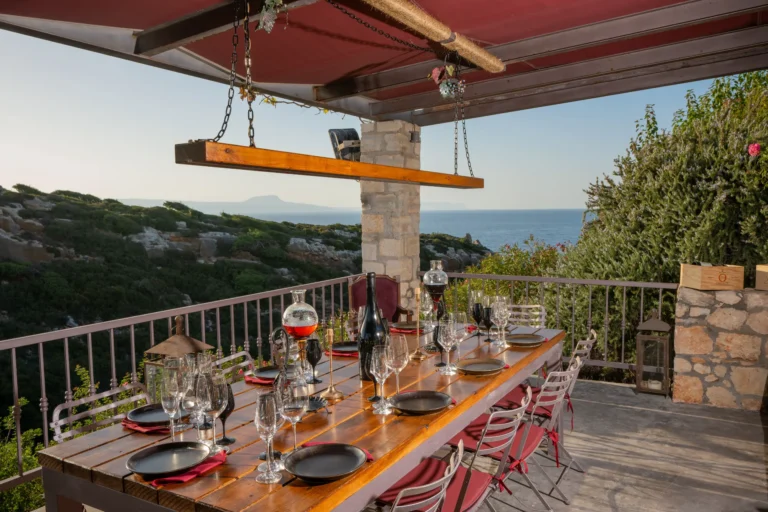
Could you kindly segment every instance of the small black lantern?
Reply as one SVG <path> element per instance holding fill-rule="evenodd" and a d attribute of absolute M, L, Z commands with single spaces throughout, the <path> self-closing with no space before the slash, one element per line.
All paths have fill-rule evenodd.
<path fill-rule="evenodd" d="M 669 359 L 669 334 L 671 326 L 659 318 L 658 310 L 652 310 L 649 318 L 637 326 L 638 332 L 636 339 L 637 363 L 636 368 L 636 388 L 640 392 L 668 395 L 670 387 L 669 374 L 670 370 Z M 653 366 L 652 370 L 645 370 L 649 366 Z"/>

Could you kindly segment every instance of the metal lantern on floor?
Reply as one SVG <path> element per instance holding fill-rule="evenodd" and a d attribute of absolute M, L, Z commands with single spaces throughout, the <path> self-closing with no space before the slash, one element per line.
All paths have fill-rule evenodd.
<path fill-rule="evenodd" d="M 184 355 L 202 352 L 215 348 L 203 342 L 186 335 L 184 331 L 183 316 L 175 316 L 175 334 L 164 341 L 152 347 L 145 352 L 145 381 L 148 394 L 153 402 L 157 402 L 160 392 L 160 384 L 162 376 L 165 357 L 183 357 Z"/>
<path fill-rule="evenodd" d="M 643 392 L 668 395 L 670 387 L 669 342 L 671 326 L 659 318 L 658 310 L 652 310 L 649 318 L 637 326 L 636 347 L 637 360 L 636 373 L 636 387 L 639 392 Z"/>

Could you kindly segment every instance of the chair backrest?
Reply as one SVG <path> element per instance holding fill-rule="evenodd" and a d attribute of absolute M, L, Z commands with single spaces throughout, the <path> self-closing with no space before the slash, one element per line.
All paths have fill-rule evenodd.
<path fill-rule="evenodd" d="M 509 309 L 510 313 L 509 324 L 514 325 L 538 328 L 540 329 L 546 327 L 546 310 L 544 306 L 540 305 L 511 305 Z"/>
<path fill-rule="evenodd" d="M 118 411 L 118 408 L 129 406 L 128 410 L 135 408 L 141 400 L 149 403 L 147 391 L 144 385 L 140 383 L 132 383 L 76 400 L 64 402 L 54 409 L 50 425 L 54 430 L 54 440 L 59 443 L 78 435 L 121 422 L 127 413 Z M 67 411 L 66 417 L 62 418 L 63 411 Z M 81 423 L 88 420 L 92 421 L 87 424 Z M 84 405 L 88 408 L 79 411 Z M 105 416 L 100 418 L 96 416 Z"/>
<path fill-rule="evenodd" d="M 460 441 L 456 450 L 452 455 L 448 465 L 442 477 L 430 483 L 420 486 L 403 489 L 398 495 L 392 505 L 391 512 L 407 512 L 418 510 L 429 512 L 436 512 L 440 510 L 444 501 L 446 492 L 451 481 L 455 475 L 462 460 L 463 454 L 463 441 Z M 407 504 L 400 505 L 401 501 L 407 502 Z M 413 499 L 406 499 L 411 497 L 416 497 Z"/>
<path fill-rule="evenodd" d="M 392 277 L 385 275 L 376 275 L 376 298 L 379 308 L 382 312 L 385 318 L 391 321 L 397 321 L 398 308 L 400 297 L 400 288 L 398 280 Z M 349 282 L 349 300 L 351 315 L 356 319 L 358 308 L 366 305 L 366 291 L 367 285 L 365 276 L 360 276 Z"/>
<path fill-rule="evenodd" d="M 214 361 L 212 364 L 214 368 L 222 369 L 227 380 L 230 382 L 234 381 L 242 368 L 243 373 L 253 370 L 253 359 L 249 352 L 245 351 L 241 351 Z M 228 363 L 232 363 L 225 368 L 223 368 Z"/>

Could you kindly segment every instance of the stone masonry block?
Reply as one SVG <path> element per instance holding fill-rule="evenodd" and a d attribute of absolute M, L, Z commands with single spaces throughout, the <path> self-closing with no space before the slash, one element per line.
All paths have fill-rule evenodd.
<path fill-rule="evenodd" d="M 768 308 L 768 292 L 762 291 L 753 290 L 749 290 L 749 293 L 746 294 L 746 299 L 747 309 L 751 311 L 757 309 L 764 309 Z"/>
<path fill-rule="evenodd" d="M 747 321 L 747 325 L 754 331 L 760 334 L 764 335 L 768 334 L 768 311 L 760 311 L 749 314 Z"/>
<path fill-rule="evenodd" d="M 732 408 L 737 408 L 738 405 L 734 396 L 729 390 L 719 386 L 717 387 L 711 387 L 707 389 L 706 394 L 709 401 L 709 404 L 717 407 Z"/>
<path fill-rule="evenodd" d="M 362 215 L 361 220 L 362 228 L 362 232 L 379 233 L 383 232 L 384 228 L 384 216 L 380 214 L 366 214 L 368 213 Z"/>
<path fill-rule="evenodd" d="M 731 358 L 749 361 L 758 361 L 760 354 L 762 341 L 760 337 L 756 336 L 741 334 L 720 332 L 717 337 L 716 345 L 726 351 Z"/>
<path fill-rule="evenodd" d="M 768 378 L 768 369 L 759 367 L 733 367 L 731 370 L 731 380 L 737 392 L 744 395 L 754 395 L 763 396 Z"/>
<path fill-rule="evenodd" d="M 377 244 L 373 243 L 367 243 L 363 242 L 362 245 L 362 255 L 363 261 L 376 261 L 378 256 L 378 249 Z"/>
<path fill-rule="evenodd" d="M 678 375 L 675 379 L 673 394 L 673 401 L 678 402 L 693 403 L 697 404 L 702 402 L 703 398 L 703 386 L 699 377 Z"/>
<path fill-rule="evenodd" d="M 743 325 L 747 317 L 747 312 L 731 308 L 727 308 L 723 307 L 716 310 L 707 318 L 707 322 L 711 325 L 725 330 L 736 331 Z"/>
<path fill-rule="evenodd" d="M 708 307 L 714 305 L 714 297 L 708 293 L 684 287 L 680 287 L 678 291 L 678 299 L 689 305 Z"/>
<path fill-rule="evenodd" d="M 373 261 L 363 261 L 363 273 L 374 272 L 378 274 L 385 274 L 385 268 L 384 264 L 379 262 Z"/>
<path fill-rule="evenodd" d="M 692 367 L 691 363 L 687 360 L 681 357 L 675 357 L 674 362 L 674 369 L 675 373 L 686 373 L 691 371 Z"/>
<path fill-rule="evenodd" d="M 388 121 L 375 122 L 376 131 L 382 133 L 392 132 L 396 132 L 401 130 L 405 128 L 410 132 L 412 126 L 415 126 L 411 123 L 406 123 L 405 121 L 397 120 L 392 120 Z"/>
<path fill-rule="evenodd" d="M 405 157 L 401 155 L 382 155 L 378 156 L 374 159 L 374 163 L 381 165 L 393 166 L 398 167 L 405 167 Z"/>
<path fill-rule="evenodd" d="M 742 295 L 740 292 L 732 291 L 718 291 L 715 295 L 717 301 L 730 305 L 734 305 L 739 303 L 742 299 Z"/>
<path fill-rule="evenodd" d="M 372 133 L 376 132 L 376 123 L 375 123 L 369 122 L 371 123 L 361 123 L 361 133 L 365 134 Z"/>
<path fill-rule="evenodd" d="M 688 327 L 682 327 L 678 326 L 675 330 L 675 341 L 674 339 L 675 351 L 678 354 L 709 354 L 712 350 L 714 344 L 706 329 L 700 326 Z"/>
<path fill-rule="evenodd" d="M 389 238 L 385 238 L 379 241 L 379 254 L 383 257 L 399 257 L 403 255 L 403 245 L 402 240 Z"/>

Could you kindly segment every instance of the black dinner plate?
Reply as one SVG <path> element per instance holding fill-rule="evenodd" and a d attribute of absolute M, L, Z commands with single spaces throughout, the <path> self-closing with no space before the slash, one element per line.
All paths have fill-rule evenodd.
<path fill-rule="evenodd" d="M 496 374 L 503 370 L 505 365 L 504 361 L 498 359 L 486 358 L 481 359 L 468 359 L 460 361 L 457 365 L 458 370 L 471 375 L 491 375 Z"/>
<path fill-rule="evenodd" d="M 320 484 L 338 480 L 353 473 L 366 463 L 366 455 L 364 451 L 353 445 L 338 443 L 332 443 L 300 448 L 288 455 L 283 461 L 286 471 L 306 482 L 312 484 Z"/>
<path fill-rule="evenodd" d="M 129 411 L 127 415 L 127 420 L 142 426 L 162 426 L 170 424 L 170 419 L 168 415 L 163 409 L 162 404 L 149 404 Z M 182 410 L 181 419 L 190 416 L 188 412 Z"/>
<path fill-rule="evenodd" d="M 132 455 L 126 463 L 126 468 L 130 471 L 138 474 L 147 479 L 151 479 L 178 474 L 188 470 L 203 462 L 210 454 L 210 448 L 201 442 L 182 441 L 166 443 L 151 446 Z"/>
<path fill-rule="evenodd" d="M 358 352 L 358 346 L 357 342 L 344 342 L 340 343 L 333 343 L 333 351 L 338 352 L 349 353 Z"/>
<path fill-rule="evenodd" d="M 281 369 L 277 366 L 271 365 L 273 366 L 268 366 L 262 367 L 254 371 L 253 374 L 256 377 L 263 379 L 272 380 L 276 379 Z M 293 369 L 293 365 L 287 365 L 287 371 L 290 375 L 290 373 Z"/>
<path fill-rule="evenodd" d="M 539 335 L 533 334 L 506 334 L 506 342 L 511 345 L 534 348 L 540 346 L 545 340 L 545 338 Z"/>
<path fill-rule="evenodd" d="M 404 330 L 414 330 L 418 327 L 416 322 L 409 322 L 405 321 L 407 322 L 397 322 L 393 323 L 391 327 L 394 328 Z"/>
<path fill-rule="evenodd" d="M 309 399 L 309 404 L 306 412 L 315 412 L 321 409 L 326 408 L 328 403 L 326 399 L 320 397 L 312 396 Z"/>
<path fill-rule="evenodd" d="M 450 396 L 441 392 L 429 390 L 418 390 L 414 391 L 404 392 L 390 397 L 390 401 L 391 407 L 402 413 L 416 415 L 424 415 L 438 412 L 446 408 L 451 405 L 452 401 Z"/>

